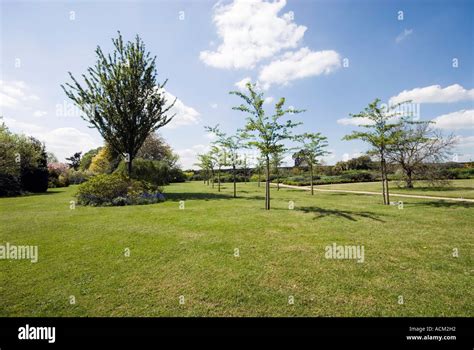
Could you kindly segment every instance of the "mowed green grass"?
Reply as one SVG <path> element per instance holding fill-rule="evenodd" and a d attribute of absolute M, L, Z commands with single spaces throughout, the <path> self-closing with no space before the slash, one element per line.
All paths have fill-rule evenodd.
<path fill-rule="evenodd" d="M 450 180 L 448 186 L 442 187 L 436 187 L 430 186 L 426 181 L 414 181 L 414 189 L 403 188 L 405 187 L 398 187 L 395 181 L 389 182 L 389 189 L 392 194 L 408 194 L 428 196 L 474 199 L 474 179 L 464 179 L 462 180 Z M 381 182 L 367 182 L 363 183 L 352 183 L 340 184 L 322 185 L 316 186 L 316 188 L 327 189 L 349 190 L 360 191 L 381 192 L 382 185 Z M 405 184 L 401 183 L 399 184 L 403 185 Z"/>
<path fill-rule="evenodd" d="M 226 184 L 221 193 L 199 182 L 169 185 L 165 189 L 168 201 L 154 205 L 98 208 L 78 206 L 72 211 L 69 205 L 77 188 L 55 189 L 43 195 L 0 199 L 0 244 L 39 245 L 39 262 L 0 260 L 0 316 L 474 316 L 473 274 L 473 248 L 474 206 L 470 203 L 404 198 L 404 209 L 381 205 L 379 196 L 338 193 L 317 193 L 312 197 L 308 191 L 272 188 L 272 211 L 264 211 L 264 188 L 252 183 L 238 184 L 240 199 L 231 198 L 232 184 Z M 365 261 L 325 259 L 325 247 L 334 243 L 345 245 L 364 245 Z M 185 200 L 185 209 L 179 209 L 179 200 Z M 453 248 L 458 248 L 459 258 L 453 257 Z M 69 304 L 69 296 L 75 296 L 76 304 Z M 288 210 L 289 201 L 294 201 L 295 209 Z M 129 258 L 124 253 L 126 248 L 131 249 Z M 404 304 L 398 304 L 399 296 L 403 296 Z M 294 304 L 289 304 L 289 297 L 294 297 Z M 180 304 L 180 296 L 184 296 L 184 304 Z"/>

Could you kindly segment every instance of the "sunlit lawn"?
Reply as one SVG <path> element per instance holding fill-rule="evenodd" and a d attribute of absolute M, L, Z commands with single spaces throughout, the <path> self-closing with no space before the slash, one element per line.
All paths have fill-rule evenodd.
<path fill-rule="evenodd" d="M 389 182 L 389 188 L 392 193 L 407 194 L 444 197 L 452 197 L 474 199 L 474 179 L 467 179 L 463 180 L 450 180 L 448 186 L 442 187 L 436 187 L 430 186 L 426 181 L 415 181 L 413 190 L 397 186 L 397 182 L 393 181 Z M 358 191 L 367 191 L 380 192 L 382 187 L 381 182 L 367 182 L 365 183 L 357 183 L 341 184 L 323 185 L 317 186 L 317 188 L 326 189 L 355 190 Z"/>
<path fill-rule="evenodd" d="M 474 316 L 473 289 L 474 204 L 421 199 L 404 199 L 404 210 L 394 206 L 382 206 L 378 196 L 317 192 L 313 197 L 306 191 L 288 189 L 272 190 L 272 211 L 264 211 L 263 188 L 254 183 L 238 184 L 240 199 L 231 198 L 232 185 L 227 184 L 221 193 L 199 182 L 172 185 L 165 188 L 168 201 L 156 205 L 100 208 L 78 206 L 73 210 L 69 209 L 76 187 L 52 190 L 47 194 L 16 198 L 0 199 L 0 242 L 21 245 L 39 245 L 39 263 L 0 259 L 0 316 L 370 316 Z M 333 244 L 364 245 L 365 261 L 325 259 L 325 246 Z M 371 184 L 361 184 L 359 189 L 374 190 Z M 295 210 L 288 210 L 288 201 L 294 201 Z M 76 304 L 69 304 L 69 296 L 75 296 Z M 184 200 L 185 209 L 179 209 L 179 200 Z M 453 248 L 458 248 L 459 257 L 453 257 Z M 127 247 L 130 251 L 129 258 L 123 253 Z M 398 304 L 399 296 L 403 296 L 404 304 Z M 287 303 L 291 295 L 294 305 Z M 473 187 L 467 183 L 459 187 Z M 444 196 L 454 192 L 443 191 Z"/>

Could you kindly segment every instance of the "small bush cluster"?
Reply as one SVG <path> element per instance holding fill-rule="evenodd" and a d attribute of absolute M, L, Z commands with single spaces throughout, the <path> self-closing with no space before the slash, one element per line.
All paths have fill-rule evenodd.
<path fill-rule="evenodd" d="M 47 154 L 44 145 L 37 139 L 23 135 L 15 134 L 9 131 L 5 124 L 0 121 L 0 196 L 14 196 L 23 194 L 29 192 L 46 192 L 48 185 Z"/>
<path fill-rule="evenodd" d="M 94 206 L 119 206 L 137 204 L 149 204 L 161 202 L 165 199 L 159 188 L 143 181 L 129 179 L 119 174 L 104 174 L 97 175 L 80 185 L 76 196 L 79 204 Z"/>
<path fill-rule="evenodd" d="M 48 170 L 49 175 L 48 188 L 54 188 L 65 187 L 69 186 L 69 178 L 68 174 L 69 170 L 69 166 L 63 163 L 54 162 L 56 163 L 48 163 Z"/>
<path fill-rule="evenodd" d="M 90 179 L 93 175 L 90 171 L 76 170 L 70 169 L 68 173 L 69 183 L 72 184 L 80 184 Z"/>

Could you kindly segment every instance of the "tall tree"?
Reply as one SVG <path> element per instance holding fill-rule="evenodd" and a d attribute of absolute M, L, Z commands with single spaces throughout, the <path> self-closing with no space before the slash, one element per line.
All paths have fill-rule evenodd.
<path fill-rule="evenodd" d="M 358 125 L 364 128 L 368 131 L 355 131 L 350 134 L 345 136 L 342 140 L 350 140 L 359 139 L 368 143 L 371 147 L 368 153 L 377 156 L 380 162 L 380 168 L 382 180 L 382 187 L 383 201 L 386 206 L 390 204 L 389 195 L 387 161 L 390 149 L 397 141 L 401 134 L 400 127 L 403 124 L 398 120 L 404 117 L 397 110 L 404 102 L 390 106 L 379 106 L 380 99 L 376 99 L 367 106 L 364 110 L 357 114 L 351 114 L 352 117 L 362 119 L 363 124 Z"/>
<path fill-rule="evenodd" d="M 286 114 L 294 114 L 303 112 L 303 110 L 296 110 L 292 108 L 284 109 L 285 98 L 282 97 L 275 105 L 275 113 L 271 116 L 267 116 L 263 108 L 263 104 L 264 100 L 262 92 L 258 92 L 255 84 L 246 83 L 248 93 L 244 93 L 240 91 L 231 91 L 230 93 L 238 96 L 245 101 L 239 106 L 233 107 L 233 109 L 247 113 L 248 115 L 246 124 L 242 131 L 243 138 L 248 139 L 248 145 L 258 148 L 265 160 L 266 176 L 265 199 L 265 209 L 270 211 L 270 158 L 271 154 L 280 152 L 284 147 L 283 141 L 292 139 L 292 129 L 302 123 L 295 123 L 290 120 L 283 122 L 282 119 Z"/>
<path fill-rule="evenodd" d="M 114 50 L 112 54 L 105 55 L 99 45 L 96 50 L 97 61 L 94 67 L 88 68 L 87 73 L 82 75 L 86 87 L 81 86 L 74 76 L 69 72 L 72 82 L 61 86 L 66 94 L 85 114 L 81 117 L 97 129 L 107 143 L 118 153 L 124 155 L 128 163 L 128 175 L 132 174 L 132 164 L 136 154 L 149 134 L 164 126 L 170 122 L 174 116 L 167 115 L 176 100 L 167 106 L 164 88 L 167 81 L 162 84 L 157 82 L 156 57 L 151 58 L 138 34 L 133 42 L 124 43 L 120 31 L 117 39 L 112 39 Z"/>
<path fill-rule="evenodd" d="M 217 139 L 213 143 L 219 145 L 224 152 L 224 156 L 227 158 L 224 162 L 224 164 L 228 164 L 232 167 L 233 183 L 233 197 L 236 198 L 236 169 L 238 162 L 239 157 L 238 152 L 242 146 L 241 142 L 241 138 L 237 135 L 226 136 L 228 135 L 219 129 L 219 124 L 215 125 L 217 126 L 212 127 L 206 126 L 205 129 L 212 134 L 216 135 Z"/>
<path fill-rule="evenodd" d="M 424 172 L 424 163 L 428 162 L 433 163 L 437 163 L 446 160 L 450 153 L 451 148 L 456 144 L 456 138 L 452 135 L 445 137 L 438 131 L 434 130 L 431 126 L 431 122 L 424 121 L 412 122 L 408 120 L 402 120 L 402 124 L 399 127 L 400 132 L 397 141 L 390 148 L 388 155 L 388 159 L 392 162 L 398 164 L 403 172 L 406 185 L 407 188 L 413 188 L 413 177 Z"/>
<path fill-rule="evenodd" d="M 314 168 L 317 163 L 318 165 L 319 158 L 330 153 L 324 149 L 328 146 L 326 137 L 321 135 L 321 133 L 305 133 L 298 137 L 298 141 L 302 143 L 302 148 L 298 154 L 300 158 L 304 160 L 308 166 L 310 171 L 310 175 L 311 195 L 314 195 Z"/>

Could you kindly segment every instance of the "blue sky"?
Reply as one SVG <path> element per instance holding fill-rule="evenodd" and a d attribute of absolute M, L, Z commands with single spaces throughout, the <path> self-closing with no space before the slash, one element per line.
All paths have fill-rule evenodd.
<path fill-rule="evenodd" d="M 6 124 L 14 131 L 33 135 L 44 141 L 60 160 L 76 151 L 84 151 L 102 144 L 100 135 L 75 113 L 59 85 L 68 81 L 67 71 L 79 76 L 95 62 L 95 49 L 98 44 L 106 51 L 111 50 L 111 40 L 119 29 L 127 41 L 139 34 L 151 52 L 157 56 L 158 79 L 168 78 L 167 92 L 179 98 L 176 120 L 160 132 L 179 154 L 184 168 L 192 167 L 196 153 L 204 151 L 211 140 L 202 126 L 220 124 L 229 134 L 244 125 L 244 115 L 230 108 L 240 103 L 237 97 L 227 94 L 247 79 L 257 82 L 269 100 L 266 106 L 271 113 L 273 103 L 283 95 L 289 105 L 308 110 L 296 118 L 304 123 L 298 131 L 320 132 L 327 136 L 332 154 L 324 160 L 329 164 L 366 152 L 366 145 L 356 141 L 341 141 L 342 137 L 356 128 L 348 119 L 350 113 L 357 113 L 377 96 L 386 103 L 409 98 L 420 105 L 420 119 L 437 121 L 436 127 L 446 134 L 458 135 L 457 155 L 460 161 L 474 160 L 474 3 L 470 1 L 276 1 L 194 1 L 107 1 L 83 2 L 39 1 L 35 2 L 1 1 L 1 25 L 0 108 Z"/>

